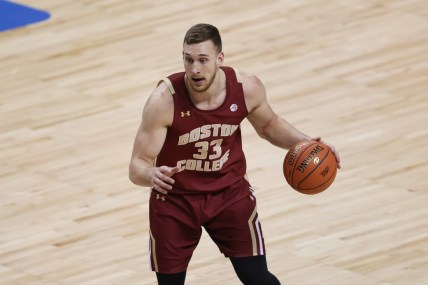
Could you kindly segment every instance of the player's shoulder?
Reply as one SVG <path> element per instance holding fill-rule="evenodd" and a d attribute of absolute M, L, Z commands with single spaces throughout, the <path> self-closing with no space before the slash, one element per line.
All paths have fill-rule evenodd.
<path fill-rule="evenodd" d="M 265 93 L 265 88 L 262 82 L 258 76 L 257 75 L 241 71 L 238 71 L 238 76 L 241 83 L 242 83 L 245 96 L 250 96 L 264 95 Z"/>
<path fill-rule="evenodd" d="M 169 87 L 165 81 L 160 81 L 159 83 L 149 96 L 144 107 L 144 113 L 148 116 L 155 118 L 162 119 L 163 116 L 170 117 L 172 116 L 174 108 L 174 104 L 172 95 L 171 91 Z"/>
<path fill-rule="evenodd" d="M 147 102 L 147 103 L 157 105 L 166 105 L 173 104 L 173 98 L 172 96 L 173 94 L 169 85 L 166 80 L 161 80 L 156 87 L 152 92 Z"/>

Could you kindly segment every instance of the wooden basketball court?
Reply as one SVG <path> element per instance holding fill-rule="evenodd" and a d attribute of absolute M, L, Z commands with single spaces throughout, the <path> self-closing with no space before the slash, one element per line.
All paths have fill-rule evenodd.
<path fill-rule="evenodd" d="M 155 276 L 148 268 L 148 189 L 135 186 L 128 179 L 128 162 L 144 103 L 159 79 L 173 72 L 182 70 L 181 51 L 184 33 L 193 24 L 206 21 L 219 27 L 223 37 L 226 64 L 259 76 L 266 85 L 270 102 L 276 111 L 304 132 L 318 136 L 335 145 L 342 157 L 342 168 L 331 188 L 319 195 L 305 196 L 288 187 L 282 174 L 282 162 L 286 151 L 274 147 L 258 137 L 247 121 L 242 126 L 250 180 L 256 190 L 270 269 L 285 284 L 320 285 L 428 285 L 428 92 L 428 3 L 424 0 L 399 0 L 214 1 L 99 1 L 32 1 L 19 1 L 49 11 L 52 17 L 49 21 L 0 34 L 0 285 L 100 285 L 117 284 L 136 285 L 155 284 Z M 222 256 L 205 233 L 189 267 L 186 284 L 221 285 L 240 284 L 228 260 Z"/>

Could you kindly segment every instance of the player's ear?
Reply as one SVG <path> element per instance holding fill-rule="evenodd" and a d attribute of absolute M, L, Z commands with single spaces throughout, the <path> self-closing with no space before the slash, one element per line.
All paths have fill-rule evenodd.
<path fill-rule="evenodd" d="M 224 59 L 224 54 L 225 53 L 221 52 L 217 55 L 217 67 L 219 67 L 223 65 Z"/>

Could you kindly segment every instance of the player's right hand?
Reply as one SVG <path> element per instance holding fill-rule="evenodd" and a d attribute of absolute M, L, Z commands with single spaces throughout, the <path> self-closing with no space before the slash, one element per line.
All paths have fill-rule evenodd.
<path fill-rule="evenodd" d="M 172 189 L 172 185 L 176 182 L 170 177 L 181 170 L 178 166 L 172 167 L 164 166 L 160 166 L 162 167 L 156 167 L 152 175 L 152 181 L 153 189 L 163 194 L 168 194 L 168 192 Z"/>

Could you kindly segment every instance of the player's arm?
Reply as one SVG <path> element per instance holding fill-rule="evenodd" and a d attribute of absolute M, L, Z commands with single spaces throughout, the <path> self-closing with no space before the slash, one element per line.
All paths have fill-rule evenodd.
<path fill-rule="evenodd" d="M 277 115 L 272 109 L 267 100 L 265 88 L 260 80 L 255 76 L 251 75 L 241 74 L 247 108 L 249 112 L 247 118 L 255 129 L 259 136 L 267 140 L 271 143 L 281 148 L 288 149 L 298 142 L 311 140 L 312 138 L 301 132 L 284 119 Z"/>
<path fill-rule="evenodd" d="M 243 85 L 247 108 L 249 113 L 247 117 L 259 135 L 261 137 L 267 140 L 271 143 L 281 148 L 288 149 L 298 142 L 313 140 L 321 141 L 321 137 L 312 138 L 297 129 L 287 121 L 276 114 L 272 109 L 267 100 L 265 87 L 262 83 L 256 76 L 243 74 L 241 72 L 241 78 Z M 325 143 L 329 146 L 336 157 L 338 164 L 338 168 L 340 168 L 340 158 L 334 147 L 327 142 L 323 141 Z"/>
<path fill-rule="evenodd" d="M 160 192 L 165 194 L 172 188 L 171 185 L 175 181 L 170 177 L 179 170 L 177 166 L 168 166 L 154 167 L 155 160 L 161 150 L 165 140 L 168 127 L 171 125 L 173 117 L 173 104 L 172 97 L 165 85 L 161 83 L 154 91 L 149 98 L 144 107 L 142 118 L 134 143 L 129 169 L 129 177 L 132 182 L 138 185 L 151 187 Z"/>

